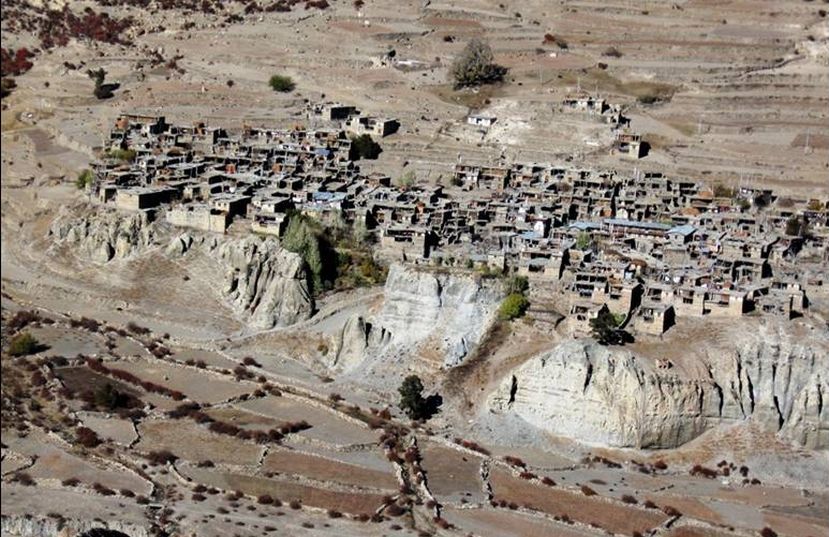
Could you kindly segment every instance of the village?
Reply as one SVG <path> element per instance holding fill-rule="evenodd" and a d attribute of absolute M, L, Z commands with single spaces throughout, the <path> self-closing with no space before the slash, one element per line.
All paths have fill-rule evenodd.
<path fill-rule="evenodd" d="M 201 123 L 191 126 L 169 125 L 164 117 L 121 115 L 110 134 L 105 158 L 95 163 L 87 191 L 93 201 L 127 211 L 143 211 L 172 225 L 221 234 L 231 229 L 280 238 L 292 213 L 303 213 L 324 222 L 338 217 L 376 241 L 375 256 L 383 260 L 524 276 L 565 314 L 572 335 L 589 333 L 591 320 L 608 311 L 639 333 L 660 336 L 683 317 L 773 315 L 788 319 L 801 316 L 808 307 L 810 293 L 822 292 L 829 258 L 829 214 L 824 200 L 778 197 L 773 190 L 741 185 L 735 188 L 654 173 L 587 170 L 549 164 L 506 162 L 470 163 L 460 155 L 447 184 L 419 185 L 411 177 L 399 179 L 378 172 L 362 174 L 353 142 L 356 136 L 381 139 L 400 128 L 396 119 L 362 116 L 353 106 L 326 103 L 307 106 L 308 119 L 322 128 L 267 129 L 246 127 L 236 133 Z M 627 123 L 619 109 L 584 93 L 563 101 L 564 107 L 598 115 L 616 131 L 614 150 L 640 158 L 647 144 L 625 128 Z M 485 129 L 498 119 L 473 114 L 466 123 Z"/>

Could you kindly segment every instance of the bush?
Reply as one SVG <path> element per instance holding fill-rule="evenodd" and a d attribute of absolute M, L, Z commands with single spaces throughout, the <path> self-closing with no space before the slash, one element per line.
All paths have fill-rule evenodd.
<path fill-rule="evenodd" d="M 22 333 L 15 335 L 10 342 L 8 351 L 11 356 L 23 356 L 32 354 L 36 352 L 39 346 L 38 342 L 29 332 L 22 332 Z"/>
<path fill-rule="evenodd" d="M 97 434 L 93 430 L 86 427 L 79 427 L 76 431 L 76 439 L 79 444 L 85 447 L 89 448 L 93 448 L 101 444 L 101 441 Z"/>
<path fill-rule="evenodd" d="M 22 310 L 15 313 L 15 315 L 11 317 L 7 323 L 7 327 L 13 332 L 21 330 L 30 324 L 40 322 L 42 321 L 41 315 L 35 311 Z"/>
<path fill-rule="evenodd" d="M 522 294 L 514 293 L 507 296 L 502 303 L 499 309 L 499 318 L 506 321 L 515 319 L 523 316 L 528 308 L 529 306 L 529 300 Z"/>
<path fill-rule="evenodd" d="M 269 85 L 274 91 L 281 92 L 289 92 L 295 90 L 295 84 L 293 80 L 289 77 L 284 75 L 273 75 L 269 80 Z"/>
<path fill-rule="evenodd" d="M 777 537 L 777 533 L 769 527 L 764 527 L 761 531 L 760 533 L 761 537 Z"/>
<path fill-rule="evenodd" d="M 622 56 L 622 54 L 619 50 L 612 46 L 604 50 L 602 54 L 602 55 L 607 57 L 611 57 L 618 58 Z"/>
<path fill-rule="evenodd" d="M 171 452 L 167 450 L 161 450 L 159 451 L 153 451 L 149 452 L 146 456 L 147 460 L 154 465 L 160 465 L 175 462 L 179 458 Z"/>
<path fill-rule="evenodd" d="M 495 64 L 492 50 L 488 44 L 478 39 L 472 39 L 454 62 L 451 69 L 451 73 L 457 88 L 500 82 L 508 71 L 505 67 Z"/>
<path fill-rule="evenodd" d="M 581 488 L 582 493 L 586 496 L 593 496 L 597 494 L 593 489 L 586 485 L 582 485 Z"/>
<path fill-rule="evenodd" d="M 88 169 L 84 169 L 84 170 L 80 172 L 75 182 L 78 189 L 84 189 L 90 185 L 91 185 L 94 178 L 94 175 L 92 171 Z"/>

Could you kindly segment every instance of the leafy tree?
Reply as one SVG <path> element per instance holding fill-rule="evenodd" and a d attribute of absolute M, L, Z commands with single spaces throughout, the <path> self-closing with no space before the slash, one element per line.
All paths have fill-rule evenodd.
<path fill-rule="evenodd" d="M 414 170 L 409 170 L 399 177 L 397 183 L 399 187 L 406 189 L 413 187 L 416 181 L 416 176 Z"/>
<path fill-rule="evenodd" d="M 284 75 L 274 75 L 270 78 L 269 83 L 270 87 L 275 91 L 280 92 L 289 92 L 295 90 L 295 84 L 293 80 L 289 77 Z"/>
<path fill-rule="evenodd" d="M 288 224 L 282 240 L 282 246 L 289 251 L 299 254 L 305 263 L 310 273 L 310 277 L 313 290 L 318 291 L 322 289 L 323 279 L 323 264 L 319 234 L 317 227 L 309 218 L 298 213 L 290 215 Z"/>
<path fill-rule="evenodd" d="M 586 250 L 590 246 L 591 242 L 591 238 L 589 233 L 585 232 L 581 232 L 577 237 L 576 242 L 576 248 L 580 250 Z"/>
<path fill-rule="evenodd" d="M 10 342 L 8 351 L 11 356 L 23 356 L 32 354 L 36 352 L 39 346 L 38 340 L 28 332 L 22 332 L 13 337 Z"/>
<path fill-rule="evenodd" d="M 85 169 L 79 174 L 75 182 L 78 189 L 83 189 L 90 185 L 94 178 L 93 172 L 89 169 Z"/>
<path fill-rule="evenodd" d="M 427 408 L 427 400 L 422 396 L 423 388 L 421 379 L 416 375 L 410 375 L 405 378 L 398 390 L 400 397 L 399 407 L 412 419 L 421 419 L 425 416 Z"/>
<path fill-rule="evenodd" d="M 607 310 L 603 310 L 597 317 L 589 321 L 593 337 L 602 345 L 610 345 L 622 343 L 624 340 L 624 333 L 618 328 L 622 319 L 619 318 Z"/>
<path fill-rule="evenodd" d="M 352 160 L 364 159 L 368 159 L 372 160 L 377 158 L 382 151 L 381 146 L 373 140 L 371 136 L 367 134 L 363 134 L 352 139 L 349 158 Z"/>
<path fill-rule="evenodd" d="M 113 96 L 113 85 L 109 84 L 105 84 L 106 72 L 102 67 L 96 70 L 88 70 L 87 73 L 88 77 L 93 80 L 95 85 L 94 87 L 93 94 L 100 100 L 110 98 Z"/>
<path fill-rule="evenodd" d="M 451 73 L 457 88 L 500 82 L 509 69 L 494 63 L 494 58 L 490 45 L 478 39 L 473 39 L 467 45 L 452 65 Z"/>
<path fill-rule="evenodd" d="M 525 313 L 529 306 L 529 301 L 522 293 L 514 293 L 507 296 L 502 303 L 499 309 L 499 317 L 503 320 L 512 320 L 516 318 L 522 317 Z"/>

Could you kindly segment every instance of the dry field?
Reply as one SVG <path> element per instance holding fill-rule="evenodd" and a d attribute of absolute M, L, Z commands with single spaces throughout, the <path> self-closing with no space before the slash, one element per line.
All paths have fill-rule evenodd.
<path fill-rule="evenodd" d="M 568 516 L 572 520 L 587 524 L 593 523 L 609 531 L 616 533 L 630 534 L 635 531 L 643 533 L 658 526 L 669 518 L 659 511 L 627 506 L 594 496 L 588 497 L 579 492 L 529 483 L 513 476 L 500 469 L 495 469 L 492 473 L 491 482 L 496 500 L 502 500 L 522 506 L 526 505 L 554 516 Z"/>

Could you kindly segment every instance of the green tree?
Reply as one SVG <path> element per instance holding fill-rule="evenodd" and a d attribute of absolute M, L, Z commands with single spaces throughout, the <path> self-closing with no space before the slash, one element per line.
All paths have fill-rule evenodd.
<path fill-rule="evenodd" d="M 284 75 L 273 75 L 269 80 L 269 84 L 271 88 L 275 91 L 280 92 L 289 92 L 295 90 L 295 84 L 293 80 L 289 77 Z"/>
<path fill-rule="evenodd" d="M 78 189 L 84 189 L 88 186 L 92 184 L 94 177 L 93 171 L 86 169 L 80 172 L 75 182 Z"/>
<path fill-rule="evenodd" d="M 399 407 L 406 413 L 409 418 L 417 420 L 424 418 L 427 410 L 427 400 L 422 396 L 423 388 L 421 379 L 416 375 L 410 375 L 405 378 L 398 390 L 400 397 Z"/>
<path fill-rule="evenodd" d="M 13 337 L 10 342 L 8 351 L 11 356 L 23 356 L 32 354 L 36 352 L 39 345 L 38 341 L 29 332 L 22 332 Z"/>
<path fill-rule="evenodd" d="M 310 274 L 312 289 L 317 292 L 322 289 L 324 269 L 317 226 L 307 217 L 298 213 L 295 213 L 289 216 L 289 221 L 281 243 L 284 248 L 301 256 Z"/>
<path fill-rule="evenodd" d="M 363 134 L 352 139 L 349 157 L 351 160 L 366 159 L 372 160 L 377 158 L 382 151 L 381 146 L 373 140 L 371 136 L 367 134 Z"/>
<path fill-rule="evenodd" d="M 506 321 L 518 318 L 524 315 L 529 307 L 529 301 L 522 293 L 514 293 L 507 296 L 499 307 L 499 318 Z"/>
<path fill-rule="evenodd" d="M 397 183 L 398 187 L 405 189 L 408 189 L 414 186 L 416 181 L 416 175 L 414 170 L 408 170 L 402 175 L 398 178 Z"/>
<path fill-rule="evenodd" d="M 457 88 L 500 82 L 509 69 L 494 63 L 494 58 L 490 45 L 478 39 L 472 39 L 461 53 L 455 60 L 451 68 L 451 74 Z"/>
<path fill-rule="evenodd" d="M 617 316 L 606 310 L 602 310 L 597 317 L 589 321 L 592 335 L 601 345 L 609 345 L 621 343 L 623 340 L 623 333 L 618 328 L 621 321 Z"/>
<path fill-rule="evenodd" d="M 576 248 L 580 250 L 586 250 L 590 246 L 591 242 L 591 237 L 589 233 L 585 232 L 581 232 L 577 237 L 576 242 Z"/>

